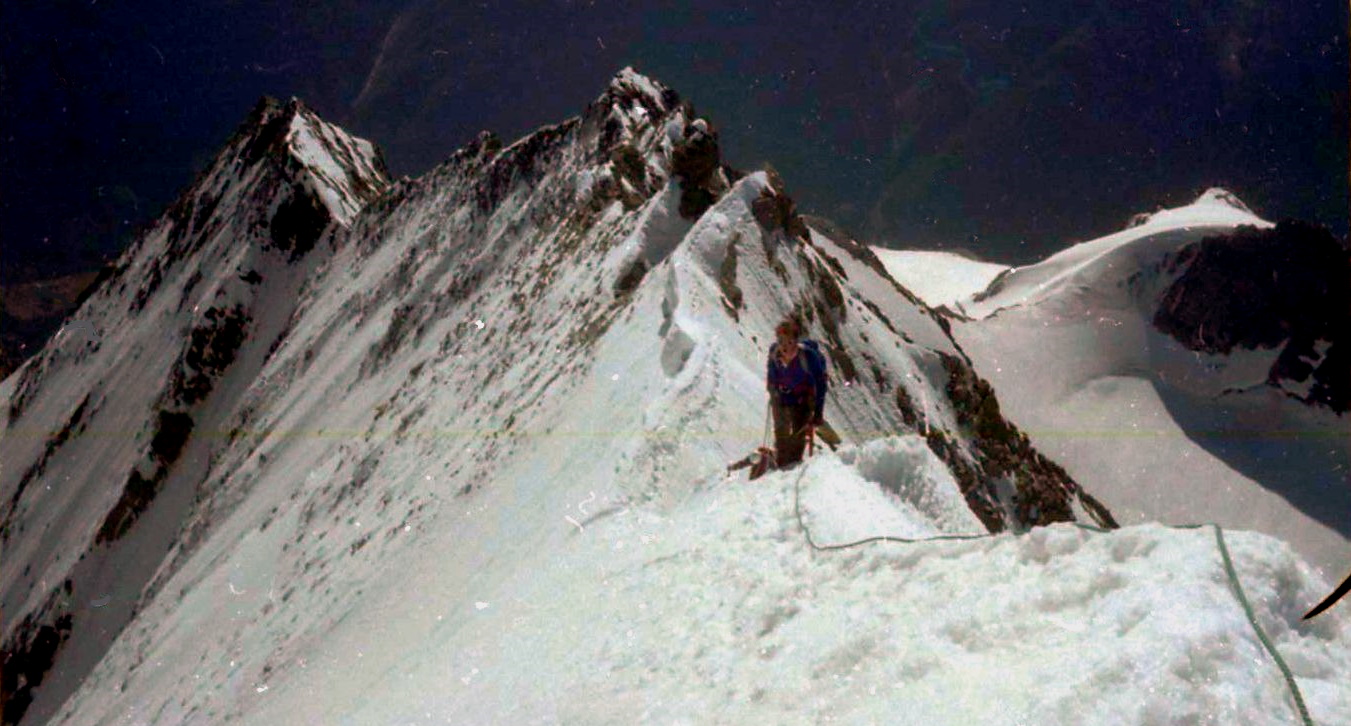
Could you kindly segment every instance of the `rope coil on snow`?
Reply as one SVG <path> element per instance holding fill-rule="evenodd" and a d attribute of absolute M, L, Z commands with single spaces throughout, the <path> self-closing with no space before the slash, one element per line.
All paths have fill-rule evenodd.
<path fill-rule="evenodd" d="M 1214 528 L 1216 541 L 1230 587 L 1260 642 L 1279 668 L 1291 694 L 1296 711 L 1303 726 L 1314 726 L 1292 671 L 1261 626 L 1240 582 L 1220 526 L 1213 524 L 1164 525 L 1174 529 L 1198 529 L 1208 526 Z M 905 538 L 890 536 L 875 536 L 843 544 L 819 545 L 815 542 L 802 516 L 800 501 L 800 484 L 807 468 L 804 461 L 794 482 L 794 506 L 796 519 L 807 543 L 815 551 L 833 551 L 847 549 L 877 542 L 894 542 L 904 544 L 949 540 L 968 540 L 992 538 L 995 534 L 957 535 L 941 535 L 923 538 Z M 1111 530 L 1075 522 L 1073 526 L 1098 533 L 1107 533 Z"/>

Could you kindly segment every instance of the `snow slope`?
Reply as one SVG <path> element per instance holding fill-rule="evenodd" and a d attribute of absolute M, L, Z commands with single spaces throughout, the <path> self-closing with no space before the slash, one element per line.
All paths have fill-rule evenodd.
<path fill-rule="evenodd" d="M 1269 227 L 1270 223 L 1258 218 L 1230 193 L 1219 189 L 1210 189 L 1189 206 L 1162 210 L 1136 220 L 1136 224 L 1120 232 L 1072 246 L 1034 265 L 1012 269 L 975 297 L 967 308 L 972 317 L 988 318 L 1001 308 L 1017 306 L 1032 307 L 1056 298 L 1067 298 L 1077 291 L 1119 283 L 1133 273 L 1159 265 L 1162 253 L 1172 252 L 1187 242 L 1198 240 L 1209 232 L 1229 231 L 1241 225 Z"/>
<path fill-rule="evenodd" d="M 437 580 L 417 589 L 411 606 L 401 570 L 428 571 L 461 546 L 448 532 L 377 582 L 378 595 L 354 610 L 350 623 L 316 646 L 302 674 L 282 672 L 253 684 L 246 723 L 432 724 L 437 723 L 939 723 L 1044 724 L 1222 722 L 1299 723 L 1298 712 L 1277 664 L 1263 648 L 1232 590 L 1212 530 L 1171 530 L 1151 524 L 1103 534 L 1062 524 L 1014 535 L 912 544 L 881 543 L 841 552 L 812 553 L 793 513 L 799 488 L 804 523 L 823 544 L 882 534 L 918 537 L 979 529 L 936 479 L 916 475 L 898 497 L 879 486 L 890 471 L 923 472 L 931 454 L 920 438 L 881 439 L 814 460 L 803 471 L 773 474 L 751 485 L 711 475 L 676 506 L 665 508 L 573 504 L 567 511 L 591 521 L 570 531 L 567 545 L 535 556 L 516 575 L 494 583 Z M 1350 666 L 1345 619 L 1301 625 L 1288 604 L 1320 596 L 1307 568 L 1280 542 L 1248 532 L 1226 537 L 1261 625 L 1293 667 L 1302 698 L 1319 724 L 1351 720 L 1351 698 L 1342 681 Z"/>
<path fill-rule="evenodd" d="M 204 459 L 197 469 L 170 467 L 192 493 L 131 619 L 51 720 L 55 723 L 541 723 L 915 721 L 1167 722 L 1176 714 L 1290 724 L 1299 692 L 1320 723 L 1348 720 L 1348 628 L 1344 612 L 1301 624 L 1297 616 L 1327 585 L 1281 543 L 1258 535 L 1231 534 L 1238 574 L 1257 606 L 1255 617 L 1295 673 L 1292 691 L 1238 603 L 1211 536 L 1150 526 L 1106 534 L 1073 526 L 1111 516 L 999 415 L 999 405 L 938 318 L 894 283 L 866 247 L 804 224 L 773 174 L 741 174 L 720 163 L 715 129 L 672 91 L 626 68 L 582 115 L 505 146 L 486 134 L 422 178 L 397 182 L 318 240 L 318 257 L 256 369 L 187 441 Z M 831 354 L 833 391 L 827 415 L 848 440 L 840 451 L 750 483 L 723 470 L 763 439 L 763 352 L 775 322 L 796 310 Z M 797 523 L 799 491 L 803 520 L 820 543 L 883 534 L 913 538 L 953 533 L 970 539 L 814 553 Z M 62 601 L 80 618 L 108 604 L 84 585 Z M 64 443 L 51 456 L 69 471 L 90 465 Z M 13 525 L 32 530 L 23 494 Z M 26 591 L 6 558 L 5 587 Z M 138 537 L 153 507 L 122 534 Z M 1084 688 L 1100 688 L 1107 700 L 1083 699 Z M 12 403 L 18 395 L 11 378 L 0 391 Z"/>
<path fill-rule="evenodd" d="M 945 306 L 950 308 L 984 290 L 996 276 L 1010 268 L 1006 265 L 977 261 L 956 253 L 936 251 L 895 250 L 873 246 L 872 251 L 877 255 L 891 276 L 934 309 Z"/>
<path fill-rule="evenodd" d="M 1280 348 L 1236 348 L 1224 354 L 1192 351 L 1153 325 L 1161 294 L 1180 272 L 1172 262 L 1180 250 L 1210 235 L 1230 232 L 1242 225 L 1270 228 L 1227 192 L 1212 189 L 1191 205 L 1152 214 L 1135 227 L 1069 248 L 1035 265 L 1009 270 L 978 294 L 957 304 L 972 320 L 953 320 L 954 335 L 998 391 L 1005 413 L 1029 433 L 1032 440 L 1127 522 L 1217 522 L 1230 527 L 1259 530 L 1290 542 L 1328 577 L 1340 576 L 1351 557 L 1351 486 L 1347 485 L 1350 456 L 1347 418 L 1291 398 L 1286 388 L 1266 384 Z"/>

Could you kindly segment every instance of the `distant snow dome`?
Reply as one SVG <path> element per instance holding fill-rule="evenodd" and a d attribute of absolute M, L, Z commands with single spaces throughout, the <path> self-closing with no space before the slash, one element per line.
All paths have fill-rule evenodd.
<path fill-rule="evenodd" d="M 1195 204 L 1223 204 L 1247 213 L 1252 214 L 1252 210 L 1233 193 L 1220 187 L 1210 187 L 1196 200 Z"/>

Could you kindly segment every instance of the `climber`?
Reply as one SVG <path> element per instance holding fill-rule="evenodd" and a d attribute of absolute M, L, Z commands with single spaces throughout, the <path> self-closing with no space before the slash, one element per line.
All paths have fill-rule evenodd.
<path fill-rule="evenodd" d="M 766 383 L 773 415 L 775 439 L 775 466 L 785 468 L 800 462 L 813 430 L 818 427 L 824 427 L 823 406 L 827 391 L 826 360 L 816 341 L 801 339 L 801 324 L 790 316 L 776 327 L 776 342 L 771 346 L 768 354 Z M 838 437 L 832 436 L 831 446 L 838 442 Z"/>

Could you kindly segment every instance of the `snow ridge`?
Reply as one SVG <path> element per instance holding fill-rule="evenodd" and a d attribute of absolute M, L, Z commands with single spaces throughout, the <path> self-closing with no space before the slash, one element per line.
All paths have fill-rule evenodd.
<path fill-rule="evenodd" d="M 1004 307 L 1034 305 L 1076 290 L 1098 289 L 1111 286 L 1131 271 L 1155 264 L 1162 253 L 1174 250 L 1186 241 L 1199 239 L 1209 232 L 1227 231 L 1243 224 L 1264 228 L 1273 224 L 1255 216 L 1228 191 L 1211 189 L 1190 205 L 1156 212 L 1144 221 L 1118 233 L 1072 246 L 1034 265 L 1012 269 L 994 279 L 986 289 L 964 304 L 962 308 L 974 318 L 988 317 Z"/>
<path fill-rule="evenodd" d="M 939 318 L 894 281 L 867 248 L 799 217 L 782 181 L 768 172 L 742 173 L 722 163 L 717 129 L 672 91 L 626 68 L 582 114 L 505 146 L 485 133 L 426 176 L 384 187 L 377 154 L 337 130 L 268 106 L 222 158 L 283 158 L 291 185 L 248 176 L 249 205 L 195 195 L 163 227 L 217 231 L 177 245 L 205 256 L 225 240 L 252 239 L 267 269 L 199 266 L 201 283 L 169 263 L 157 290 L 103 302 L 110 319 L 168 315 L 188 290 L 287 283 L 241 308 L 203 306 L 201 321 L 145 380 L 125 369 L 125 402 L 54 405 L 53 378 L 0 386 L 18 421 L 71 432 L 0 462 L 46 460 L 40 483 L 68 496 L 55 472 L 83 471 L 99 452 L 89 443 L 111 409 L 193 425 L 186 438 L 144 429 L 141 477 L 165 466 L 163 492 L 104 549 L 153 553 L 142 578 L 108 599 L 80 572 L 46 623 L 75 623 L 54 657 L 86 666 L 37 684 L 29 719 L 78 724 L 128 719 L 167 723 L 639 722 L 704 716 L 718 722 L 916 719 L 965 723 L 1017 718 L 1057 723 L 1110 720 L 1116 711 L 1158 721 L 1174 707 L 1188 714 L 1278 713 L 1285 695 L 1279 675 L 1253 668 L 1254 638 L 1214 574 L 1214 549 L 1157 527 L 1101 535 L 1055 524 L 1112 517 L 1002 416 L 993 391 Z M 764 436 L 764 353 L 775 322 L 795 312 L 831 356 L 830 420 L 848 438 L 845 448 L 748 484 L 722 472 Z M 1265 627 L 1296 661 L 1314 714 L 1351 714 L 1351 703 L 1331 685 L 1347 670 L 1343 619 L 1297 624 L 1294 603 L 1324 586 L 1279 542 L 1238 535 Z M 792 497 L 797 474 L 814 536 L 1022 533 L 817 559 L 798 533 Z M 56 549 L 58 576 L 74 554 L 31 536 L 42 528 L 35 483 L 19 498 L 13 520 L 24 564 Z M 115 641 L 92 641 L 86 622 L 115 602 L 126 604 Z M 1067 660 L 1078 678 L 1120 698 L 1088 707 L 1063 677 Z M 5 594 L 43 596 L 8 558 Z M 239 336 L 235 324 L 268 302 L 282 313 Z M 98 532 L 102 522 L 67 507 L 60 529 Z M 973 682 L 995 688 L 997 698 L 953 698 Z M 168 233 L 142 243 L 147 258 L 168 248 Z M 202 397 L 183 401 L 167 369 Z"/>

